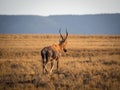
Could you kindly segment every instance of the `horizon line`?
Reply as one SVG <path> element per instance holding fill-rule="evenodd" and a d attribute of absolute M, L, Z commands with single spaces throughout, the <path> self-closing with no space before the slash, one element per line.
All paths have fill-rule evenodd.
<path fill-rule="evenodd" d="M 1 15 L 9 15 L 13 16 L 11 15 L 16 16 L 21 15 L 28 16 L 26 15 L 39 16 L 47 17 L 50 16 L 61 16 L 65 15 L 65 16 L 69 15 L 73 16 L 71 15 L 75 16 L 84 15 L 98 15 L 111 14 L 120 14 L 119 12 L 115 12 L 111 13 L 95 13 L 83 14 L 52 14 L 46 15 L 34 14 L 0 14 Z"/>

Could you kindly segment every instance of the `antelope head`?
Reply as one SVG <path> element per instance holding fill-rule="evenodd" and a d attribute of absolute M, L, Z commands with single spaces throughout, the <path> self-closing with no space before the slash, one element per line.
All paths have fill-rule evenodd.
<path fill-rule="evenodd" d="M 66 36 L 64 38 L 61 33 L 61 28 L 59 31 L 61 40 L 59 41 L 59 45 L 62 51 L 67 52 L 67 48 L 66 47 L 67 43 L 67 39 L 68 35 L 67 28 L 66 31 Z"/>

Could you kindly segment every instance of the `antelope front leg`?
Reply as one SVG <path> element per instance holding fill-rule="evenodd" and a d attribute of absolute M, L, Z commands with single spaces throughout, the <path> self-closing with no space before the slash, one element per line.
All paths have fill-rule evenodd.
<path fill-rule="evenodd" d="M 57 59 L 57 71 L 58 73 L 59 65 L 59 59 Z"/>

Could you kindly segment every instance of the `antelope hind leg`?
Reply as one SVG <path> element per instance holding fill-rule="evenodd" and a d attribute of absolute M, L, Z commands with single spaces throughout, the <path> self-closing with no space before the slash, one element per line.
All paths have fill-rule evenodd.
<path fill-rule="evenodd" d="M 51 64 L 50 75 L 52 75 L 52 73 L 54 66 L 54 61 L 51 61 Z"/>

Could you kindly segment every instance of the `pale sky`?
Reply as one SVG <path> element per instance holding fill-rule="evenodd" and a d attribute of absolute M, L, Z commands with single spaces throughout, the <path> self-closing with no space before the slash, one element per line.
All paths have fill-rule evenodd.
<path fill-rule="evenodd" d="M 9 15 L 13 14 L 28 15 L 41 15 L 45 16 L 50 15 L 56 15 L 73 14 L 73 15 L 80 14 L 88 14 L 105 13 L 120 13 L 120 0 L 0 0 L 0 14 L 11 14 Z"/>

